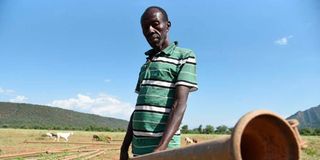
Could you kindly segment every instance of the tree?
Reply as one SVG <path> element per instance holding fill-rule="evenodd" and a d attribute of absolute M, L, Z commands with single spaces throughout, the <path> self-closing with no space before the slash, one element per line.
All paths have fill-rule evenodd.
<path fill-rule="evenodd" d="M 202 125 L 201 124 L 198 128 L 198 131 L 200 134 L 203 133 Z"/>
<path fill-rule="evenodd" d="M 303 135 L 313 135 L 313 131 L 314 132 L 312 128 L 304 128 L 300 130 L 300 134 Z"/>
<path fill-rule="evenodd" d="M 181 128 L 181 133 L 184 133 L 185 134 L 189 132 L 188 125 L 183 125 Z"/>
<path fill-rule="evenodd" d="M 222 126 L 218 126 L 216 129 L 215 133 L 220 134 L 226 134 L 228 131 L 228 127 L 224 125 L 220 125 Z"/>
<path fill-rule="evenodd" d="M 314 128 L 314 135 L 319 136 L 320 136 L 320 128 L 316 128 L 315 130 Z"/>
<path fill-rule="evenodd" d="M 231 127 L 227 130 L 229 130 L 229 134 L 230 133 L 233 131 L 234 127 Z"/>
<path fill-rule="evenodd" d="M 206 125 L 205 129 L 202 131 L 206 134 L 210 134 L 214 133 L 214 127 L 211 125 Z"/>

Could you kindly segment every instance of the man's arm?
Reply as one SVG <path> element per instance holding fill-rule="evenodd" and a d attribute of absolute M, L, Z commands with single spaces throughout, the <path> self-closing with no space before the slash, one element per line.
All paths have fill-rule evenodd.
<path fill-rule="evenodd" d="M 164 132 L 161 140 L 157 148 L 154 150 L 155 152 L 167 149 L 167 147 L 170 141 L 176 132 L 179 128 L 184 114 L 185 113 L 187 100 L 190 89 L 189 87 L 183 86 L 177 86 L 175 96 L 175 100 L 171 111 L 169 115 L 169 118 L 167 123 L 166 128 Z"/>
<path fill-rule="evenodd" d="M 130 145 L 132 141 L 133 134 L 132 123 L 133 113 L 132 113 L 127 129 L 126 136 L 125 134 L 124 140 L 121 147 L 120 160 L 127 160 L 129 159 L 128 150 Z"/>

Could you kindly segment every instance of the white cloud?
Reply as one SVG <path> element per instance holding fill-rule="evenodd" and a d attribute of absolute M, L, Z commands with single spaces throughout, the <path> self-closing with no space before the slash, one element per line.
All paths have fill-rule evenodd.
<path fill-rule="evenodd" d="M 15 92 L 15 91 L 11 89 L 7 89 L 0 87 L 0 94 L 10 94 Z"/>
<path fill-rule="evenodd" d="M 112 117 L 124 119 L 129 119 L 129 118 L 131 114 L 134 109 L 133 105 L 129 103 L 121 101 L 115 97 L 109 95 L 103 94 L 101 94 L 95 97 L 91 97 L 87 95 L 79 94 L 74 98 L 72 98 L 61 100 L 55 100 L 48 104 L 50 106 L 60 107 L 63 108 L 83 112 L 101 115 L 102 116 Z"/>
<path fill-rule="evenodd" d="M 104 82 L 107 83 L 111 82 L 111 79 L 105 79 Z"/>
<path fill-rule="evenodd" d="M 283 37 L 274 41 L 275 44 L 283 46 L 284 45 L 288 45 L 289 39 L 293 38 L 293 36 L 292 35 L 288 35 L 290 36 Z"/>
<path fill-rule="evenodd" d="M 0 87 L 0 95 L 4 95 L 2 96 L 7 98 L 4 98 L 4 101 L 7 101 L 15 103 L 23 103 L 27 102 L 28 98 L 26 96 L 18 95 L 15 90 L 4 88 Z"/>
<path fill-rule="evenodd" d="M 29 99 L 27 97 L 23 96 L 17 96 L 14 98 L 9 100 L 9 102 L 18 103 L 23 103 L 27 101 Z"/>

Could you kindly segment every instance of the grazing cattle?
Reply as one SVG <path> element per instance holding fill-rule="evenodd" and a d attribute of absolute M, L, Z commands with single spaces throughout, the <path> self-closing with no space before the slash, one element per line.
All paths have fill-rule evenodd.
<path fill-rule="evenodd" d="M 93 142 L 93 140 L 98 141 L 99 141 L 100 137 L 97 135 L 93 135 L 92 140 Z"/>
<path fill-rule="evenodd" d="M 193 144 L 194 143 L 192 139 L 188 137 L 185 137 L 185 140 L 187 144 Z"/>
<path fill-rule="evenodd" d="M 57 133 L 56 136 L 59 143 L 60 138 L 63 138 L 67 143 L 68 141 L 68 137 L 71 135 L 73 135 L 73 132 L 69 132 L 65 133 Z"/>
<path fill-rule="evenodd" d="M 98 136 L 100 135 L 93 135 L 92 140 L 93 142 L 93 140 L 98 141 L 107 141 L 105 142 L 110 143 L 111 139 L 112 138 L 106 135 L 105 136 L 103 135 Z"/>
<path fill-rule="evenodd" d="M 193 138 L 185 137 L 186 144 L 191 144 L 199 142 L 198 141 L 198 140 Z"/>
<path fill-rule="evenodd" d="M 110 143 L 112 139 L 110 138 L 112 137 L 106 136 L 105 136 L 107 143 Z"/>
<path fill-rule="evenodd" d="M 50 138 L 54 139 L 54 142 L 57 138 L 57 134 L 53 133 L 48 133 L 50 132 L 46 133 L 46 136 Z"/>
<path fill-rule="evenodd" d="M 54 141 L 56 141 L 58 137 L 56 133 L 51 133 L 52 137 L 50 137 L 54 139 Z"/>
<path fill-rule="evenodd" d="M 192 140 L 194 143 L 198 143 L 198 140 L 194 138 Z"/>
<path fill-rule="evenodd" d="M 54 138 L 52 136 L 52 133 L 46 133 L 46 136 L 50 138 Z"/>

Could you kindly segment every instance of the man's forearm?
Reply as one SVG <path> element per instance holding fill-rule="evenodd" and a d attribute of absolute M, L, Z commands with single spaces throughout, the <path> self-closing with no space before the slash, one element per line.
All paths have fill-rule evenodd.
<path fill-rule="evenodd" d="M 121 151 L 128 151 L 130 145 L 132 140 L 133 135 L 132 122 L 133 112 L 130 118 L 129 124 L 128 125 L 126 134 L 124 138 L 124 140 L 121 147 Z"/>
<path fill-rule="evenodd" d="M 170 141 L 176 132 L 179 128 L 185 112 L 186 108 L 186 104 L 190 88 L 183 86 L 178 86 L 176 90 L 176 94 L 175 96 L 176 98 L 171 111 L 169 115 L 169 119 L 168 120 L 165 131 L 163 133 L 162 138 L 156 151 L 158 150 L 162 150 L 166 149 Z"/>
<path fill-rule="evenodd" d="M 167 124 L 166 129 L 164 132 L 162 139 L 159 145 L 163 145 L 163 146 L 167 147 L 167 146 L 174 135 L 179 128 L 182 120 L 183 118 L 184 113 L 186 109 L 186 104 L 178 104 L 171 112 L 169 116 L 169 120 Z"/>

